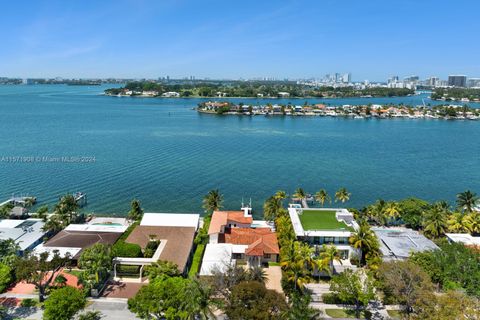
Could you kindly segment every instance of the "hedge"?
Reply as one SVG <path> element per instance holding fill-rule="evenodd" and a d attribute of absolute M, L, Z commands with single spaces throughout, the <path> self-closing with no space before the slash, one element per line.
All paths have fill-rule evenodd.
<path fill-rule="evenodd" d="M 197 275 L 199 271 L 203 255 L 205 248 L 205 244 L 198 244 L 195 251 L 192 262 L 191 267 L 188 273 L 189 277 L 193 277 Z"/>

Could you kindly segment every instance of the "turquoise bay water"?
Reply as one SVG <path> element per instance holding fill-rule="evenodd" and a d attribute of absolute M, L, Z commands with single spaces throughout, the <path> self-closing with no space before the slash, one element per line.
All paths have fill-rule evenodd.
<path fill-rule="evenodd" d="M 455 194 L 469 188 L 480 193 L 480 121 L 342 119 L 317 117 L 252 117 L 201 115 L 192 110 L 201 99 L 172 99 L 122 98 L 101 96 L 104 87 L 43 86 L 0 86 L 0 200 L 7 199 L 12 193 L 36 195 L 41 204 L 53 204 L 62 194 L 82 191 L 88 194 L 87 211 L 124 215 L 132 198 L 140 199 L 145 210 L 153 212 L 201 212 L 201 198 L 210 189 L 219 188 L 225 196 L 225 208 L 238 210 L 242 199 L 250 199 L 258 213 L 265 198 L 279 189 L 290 192 L 300 185 L 310 193 L 325 187 L 332 195 L 339 187 L 345 187 L 353 194 L 348 206 L 362 207 L 378 198 L 399 199 L 413 195 L 430 200 L 445 199 L 453 202 Z M 423 96 L 401 98 L 324 100 L 333 104 L 380 103 L 386 102 L 420 104 Z M 95 162 L 45 162 L 55 157 L 95 157 Z M 12 162 L 11 157 L 34 157 L 33 162 Z M 281 101 L 302 104 L 306 99 Z"/>

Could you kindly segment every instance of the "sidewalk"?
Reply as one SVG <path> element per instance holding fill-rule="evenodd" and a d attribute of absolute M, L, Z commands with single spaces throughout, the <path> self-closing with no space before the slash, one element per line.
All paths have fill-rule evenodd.
<path fill-rule="evenodd" d="M 87 307 L 85 308 L 83 312 L 87 311 L 96 310 L 102 312 L 102 320 L 135 320 L 140 319 L 128 310 L 127 299 L 113 298 L 96 298 L 98 299 L 89 298 Z M 28 308 L 22 307 L 7 307 L 8 313 L 7 320 L 19 319 L 34 320 L 42 320 L 43 310 L 37 307 Z M 1 294 L 0 298 L 14 298 L 18 299 L 37 298 L 37 295 L 17 294 L 10 294 Z"/>

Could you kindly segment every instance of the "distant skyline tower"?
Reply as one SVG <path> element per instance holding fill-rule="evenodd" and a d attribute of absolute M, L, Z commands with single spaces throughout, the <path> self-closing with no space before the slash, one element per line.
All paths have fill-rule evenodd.
<path fill-rule="evenodd" d="M 448 86 L 461 87 L 465 87 L 466 85 L 466 78 L 468 78 L 464 75 L 449 75 L 448 78 Z"/>
<path fill-rule="evenodd" d="M 345 73 L 342 78 L 343 83 L 350 83 L 351 81 L 351 73 Z"/>

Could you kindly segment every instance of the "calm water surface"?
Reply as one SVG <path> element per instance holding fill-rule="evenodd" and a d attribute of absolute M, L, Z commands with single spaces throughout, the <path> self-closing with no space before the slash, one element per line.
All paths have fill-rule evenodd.
<path fill-rule="evenodd" d="M 201 197 L 212 188 L 219 188 L 225 195 L 225 207 L 238 210 L 241 200 L 251 198 L 258 213 L 265 198 L 280 188 L 291 193 L 299 185 L 311 193 L 324 187 L 332 194 L 341 186 L 353 192 L 349 206 L 362 207 L 378 198 L 397 199 L 414 195 L 430 200 L 443 199 L 453 201 L 456 193 L 469 188 L 480 193 L 480 121 L 341 119 L 317 117 L 252 117 L 201 115 L 192 110 L 201 99 L 163 99 L 107 97 L 99 95 L 105 87 L 46 86 L 0 86 L 0 200 L 7 199 L 13 192 L 36 195 L 41 204 L 53 204 L 61 194 L 78 191 L 87 192 L 89 204 L 85 210 L 100 213 L 124 215 L 132 198 L 140 199 L 146 211 L 169 212 L 201 212 Z M 95 158 L 95 162 L 85 163 L 48 162 L 16 163 L 6 159 L 17 156 L 54 158 L 82 156 Z M 323 100 L 335 104 L 402 102 L 408 104 L 421 104 L 422 96 L 400 98 Z M 306 99 L 277 101 L 302 104 Z"/>

